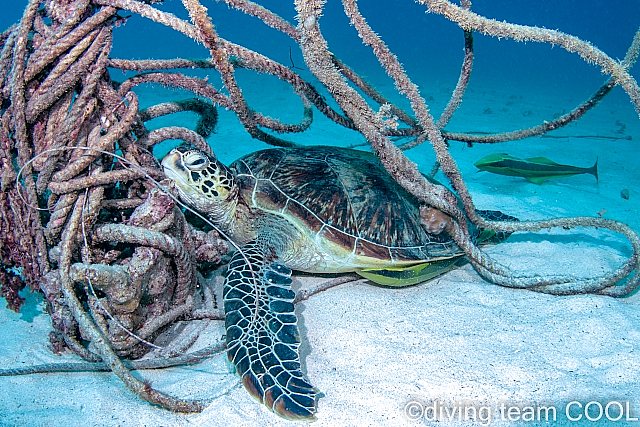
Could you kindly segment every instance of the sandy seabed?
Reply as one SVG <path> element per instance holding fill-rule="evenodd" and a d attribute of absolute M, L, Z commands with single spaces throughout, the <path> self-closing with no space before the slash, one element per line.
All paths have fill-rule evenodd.
<path fill-rule="evenodd" d="M 621 299 L 590 295 L 560 297 L 501 287 L 485 281 L 468 264 L 428 283 L 401 289 L 382 289 L 363 281 L 340 286 L 312 297 L 297 307 L 301 327 L 303 366 L 311 382 L 325 394 L 319 401 L 316 426 L 515 425 L 543 425 L 555 415 L 557 425 L 597 425 L 586 419 L 583 406 L 589 405 L 588 417 L 597 418 L 599 406 L 610 409 L 599 420 L 617 425 L 640 425 L 633 417 L 640 417 L 640 351 L 640 298 L 636 295 Z M 451 148 L 479 209 L 499 209 L 522 219 L 598 215 L 623 221 L 640 231 L 637 155 L 640 121 L 623 94 L 616 93 L 577 123 L 552 134 L 568 138 L 541 138 L 492 146 L 467 147 L 453 142 Z M 177 396 L 211 402 L 201 414 L 179 415 L 154 407 L 135 396 L 111 373 L 66 373 L 0 378 L 0 426 L 133 426 L 285 426 L 293 423 L 281 420 L 251 398 L 228 367 L 224 354 L 194 366 L 138 372 L 158 389 Z M 514 234 L 506 243 L 486 249 L 499 261 L 523 275 L 563 273 L 584 277 L 602 274 L 618 266 L 632 251 L 623 237 L 603 230 L 580 230 Z M 71 356 L 55 357 L 47 347 L 50 320 L 39 295 L 29 295 L 21 313 L 0 309 L 0 367 L 11 368 L 77 359 Z M 553 114 L 554 99 L 538 100 L 534 94 L 491 90 L 477 94 L 470 88 L 467 99 L 451 124 L 452 130 L 490 131 L 502 125 L 506 130 L 520 127 L 524 116 L 534 124 Z M 518 157 L 546 156 L 557 162 L 587 167 L 599 159 L 599 182 L 591 174 L 553 180 L 539 186 L 522 179 L 475 172 L 474 162 L 492 152 L 505 152 Z M 209 140 L 220 158 L 227 161 L 262 145 L 248 138 L 229 113 L 222 112 L 218 132 Z M 310 131 L 296 138 L 306 144 L 337 143 L 344 146 L 364 142 L 361 136 L 334 127 L 317 117 Z M 431 168 L 433 153 L 427 144 L 407 153 L 426 172 Z M 221 323 L 214 323 L 200 338 L 193 349 L 207 346 L 224 334 Z M 292 286 L 298 291 L 321 279 L 297 275 Z M 632 140 L 597 139 L 592 136 L 632 136 Z M 264 105 L 280 105 L 281 100 L 272 96 Z M 621 198 L 621 189 L 629 189 L 629 200 Z M 569 417 L 583 419 L 573 423 L 564 410 L 570 402 Z M 433 421 L 433 409 L 440 411 L 440 421 Z"/>

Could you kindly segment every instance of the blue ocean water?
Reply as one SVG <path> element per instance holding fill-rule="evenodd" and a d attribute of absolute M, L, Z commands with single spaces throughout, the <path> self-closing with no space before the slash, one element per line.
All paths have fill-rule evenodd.
<path fill-rule="evenodd" d="M 562 31 L 589 41 L 614 58 L 622 58 L 637 28 L 640 14 L 640 2 L 624 0 L 591 1 L 569 0 L 565 1 L 486 0 L 473 2 L 473 11 L 490 18 L 526 25 L 533 25 Z M 442 16 L 426 13 L 427 7 L 412 1 L 396 1 L 370 0 L 359 2 L 360 10 L 374 30 L 380 34 L 411 74 L 419 72 L 443 78 L 459 68 L 462 47 L 460 30 Z M 549 47 L 538 43 L 523 44 L 476 35 L 477 62 L 474 67 L 474 77 L 513 79 L 517 76 L 534 77 L 551 71 L 564 84 L 590 79 L 598 80 L 599 71 L 577 59 L 575 54 L 561 54 L 542 61 Z M 222 37 L 261 52 L 283 63 L 289 63 L 288 46 L 293 46 L 297 65 L 303 64 L 290 40 L 252 18 L 229 8 L 224 2 L 209 0 L 201 2 L 209 9 L 214 24 Z M 166 29 L 145 19 L 133 17 L 130 24 L 116 31 L 115 56 L 128 57 L 170 57 L 178 54 L 184 57 L 204 56 L 203 50 Z M 366 51 L 344 14 L 340 1 L 327 1 L 321 24 L 331 50 L 344 61 L 352 65 L 357 58 L 359 68 L 375 65 L 375 60 Z M 20 19 L 26 0 L 4 3 L 0 21 L 2 30 Z M 295 13 L 293 2 L 276 0 L 257 2 L 295 24 Z M 180 0 L 166 0 L 164 4 L 156 6 L 187 20 L 188 16 Z"/>
<path fill-rule="evenodd" d="M 542 102 L 556 106 L 555 114 L 569 110 L 596 90 L 605 78 L 600 69 L 558 46 L 532 42 L 517 42 L 476 34 L 474 38 L 475 58 L 469 92 L 499 89 L 518 97 L 522 91 L 539 95 Z M 444 108 L 458 77 L 463 55 L 463 35 L 459 27 L 442 16 L 427 12 L 427 7 L 413 1 L 370 1 L 359 3 L 362 14 L 400 60 L 410 77 L 420 88 L 435 116 Z M 638 27 L 640 2 L 623 0 L 599 1 L 553 1 L 498 0 L 473 2 L 473 11 L 497 20 L 556 29 L 589 41 L 615 59 L 622 59 Z M 208 9 L 213 23 L 221 37 L 254 50 L 294 69 L 311 82 L 315 80 L 306 70 L 302 56 L 294 41 L 256 19 L 228 7 L 223 1 L 203 1 Z M 209 53 L 203 46 L 168 28 L 134 15 L 126 23 L 115 30 L 112 57 L 137 59 L 154 58 L 207 58 Z M 341 2 L 328 0 L 320 24 L 331 51 L 396 103 L 409 110 L 409 103 L 394 90 L 392 82 L 381 67 L 369 47 L 364 46 L 343 12 Z M 271 0 L 259 3 L 296 25 L 293 2 Z M 4 4 L 0 22 L 0 28 L 5 28 L 20 17 L 26 1 Z M 529 114 L 516 123 L 503 126 L 502 116 L 493 116 L 495 132 L 538 124 L 541 117 Z M 156 6 L 188 21 L 188 14 L 179 0 L 168 0 Z M 474 125 L 460 123 L 454 118 L 448 130 L 474 131 Z M 610 97 L 627 107 L 626 95 L 617 89 Z M 488 101 L 482 111 L 498 112 L 499 108 Z M 240 75 L 255 83 L 259 76 L 239 71 Z M 212 82 L 220 81 L 216 73 L 200 73 L 211 75 Z M 280 113 L 276 110 L 264 112 L 277 118 Z M 264 96 L 260 93 L 257 102 L 264 102 Z M 117 80 L 121 78 L 115 71 L 112 76 Z M 251 100 L 251 90 L 245 94 Z M 123 11 L 120 16 L 130 15 Z"/>

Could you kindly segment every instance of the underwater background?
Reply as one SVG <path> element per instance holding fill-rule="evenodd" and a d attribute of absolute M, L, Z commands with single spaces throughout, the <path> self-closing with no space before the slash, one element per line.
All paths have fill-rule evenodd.
<path fill-rule="evenodd" d="M 326 396 L 320 400 L 317 425 L 443 425 L 423 419 L 409 420 L 403 411 L 409 400 L 499 404 L 557 406 L 559 425 L 594 425 L 586 420 L 571 423 L 560 409 L 570 402 L 629 402 L 632 418 L 640 415 L 640 318 L 640 296 L 618 299 L 592 295 L 560 297 L 504 288 L 485 282 L 468 264 L 430 283 L 404 289 L 383 289 L 360 283 L 327 291 L 302 304 L 302 334 L 306 373 Z M 619 86 L 580 120 L 543 136 L 493 145 L 449 143 L 478 209 L 498 209 L 523 220 L 570 216 L 599 216 L 619 220 L 640 231 L 640 148 L 640 119 L 626 93 Z M 112 374 L 76 373 L 0 378 L 0 426 L 152 426 L 289 425 L 250 398 L 235 375 L 229 373 L 223 356 L 195 366 L 143 373 L 160 389 L 184 397 L 212 400 L 203 414 L 175 415 L 138 400 Z M 445 129 L 452 132 L 497 133 L 534 126 L 562 115 L 589 98 L 607 78 L 597 67 L 558 46 L 502 40 L 474 33 L 474 68 L 462 103 Z M 460 27 L 413 1 L 360 0 L 360 11 L 401 62 L 437 119 L 456 85 L 464 53 L 464 37 Z M 587 40 L 612 57 L 622 60 L 640 24 L 640 0 L 497 1 L 477 0 L 471 10 L 489 18 L 559 30 Z M 581 230 L 512 235 L 508 242 L 489 249 L 491 255 L 521 274 L 572 274 L 588 277 L 614 269 L 632 253 L 627 241 L 612 232 Z M 23 293 L 28 300 L 20 314 L 0 308 L 0 367 L 6 368 L 75 360 L 72 356 L 55 357 L 46 346 L 50 322 L 39 295 Z M 290 66 L 329 98 L 306 67 L 299 49 L 291 39 L 219 1 L 203 0 L 220 36 Z M 329 0 L 319 24 L 332 52 L 396 104 L 410 112 L 409 103 L 397 90 L 343 13 L 341 1 Z M 114 31 L 113 59 L 209 58 L 208 49 L 183 35 L 134 15 Z M 524 179 L 478 171 L 473 163 L 490 153 L 505 153 L 522 158 L 543 156 L 559 163 L 591 168 L 597 158 L 599 180 L 588 174 L 550 180 L 539 186 Z M 302 104 L 289 85 L 272 76 L 238 69 L 237 78 L 250 108 L 290 124 L 302 119 Z M 207 139 L 218 157 L 226 162 L 267 145 L 250 137 L 233 113 L 221 110 L 217 132 Z M 282 137 L 306 145 L 328 144 L 367 149 L 366 140 L 359 133 L 339 127 L 314 110 L 314 122 L 306 132 Z M 145 84 L 136 88 L 142 107 L 192 96 L 186 92 Z M 186 112 L 148 121 L 149 129 L 172 125 L 195 127 L 196 115 Z M 26 1 L 3 1 L 0 30 L 20 20 Z M 436 159 L 428 142 L 406 152 L 427 174 Z M 293 2 L 273 0 L 257 2 L 295 24 Z M 188 14 L 179 0 L 170 0 L 155 6 L 188 20 Z M 223 86 L 218 72 L 197 70 L 192 75 L 205 76 L 219 88 Z M 223 334 L 221 325 L 201 338 L 195 346 L 203 346 Z M 535 420 L 495 421 L 491 425 L 535 425 Z M 178 140 L 159 145 L 153 153 L 160 159 Z M 313 283 L 314 278 L 301 277 L 293 283 L 301 289 Z M 112 69 L 111 77 L 118 82 L 133 74 Z M 638 424 L 624 417 L 614 425 Z M 636 65 L 629 72 L 638 79 L 640 66 Z"/>
<path fill-rule="evenodd" d="M 569 111 L 590 96 L 607 78 L 599 69 L 560 47 L 542 43 L 501 40 L 475 33 L 474 43 L 475 55 L 471 80 L 461 106 L 446 129 L 453 132 L 503 132 L 533 126 Z M 412 1 L 362 1 L 359 5 L 362 14 L 400 60 L 411 79 L 417 84 L 436 119 L 444 108 L 457 81 L 464 52 L 463 35 L 460 28 L 443 17 L 426 12 L 427 7 Z M 637 29 L 640 12 L 640 1 L 538 1 L 474 1 L 473 11 L 484 16 L 514 23 L 556 29 L 589 41 L 613 58 L 623 58 Z M 301 53 L 289 37 L 265 25 L 257 19 L 230 8 L 222 1 L 204 1 L 214 25 L 221 37 L 256 51 L 292 68 L 304 78 L 323 90 L 306 69 Z M 208 58 L 208 49 L 179 33 L 135 14 L 115 31 L 112 58 L 133 59 Z M 321 22 L 322 30 L 332 52 L 396 104 L 409 111 L 409 102 L 395 88 L 368 46 L 363 45 L 344 13 L 340 1 L 327 1 Z M 302 110 L 300 100 L 287 85 L 270 76 L 241 69 L 237 71 L 240 86 L 251 107 L 264 114 L 292 122 L 300 119 Z M 610 111 L 608 119 L 600 124 L 598 135 L 630 137 L 629 125 L 638 118 L 625 93 L 617 87 L 597 109 Z M 20 18 L 25 1 L 16 1 L 3 5 L 0 28 L 6 28 Z M 292 2 L 271 0 L 259 3 L 295 24 L 295 10 Z M 188 14 L 179 0 L 167 0 L 155 6 L 189 21 Z M 338 129 L 345 145 L 365 144 L 363 138 L 355 132 Z M 152 97 L 179 98 L 179 91 L 146 86 Z M 498 145 L 504 151 L 537 143 L 539 138 Z M 197 70 L 195 75 L 210 75 L 213 82 L 222 82 L 216 72 Z M 311 129 L 329 126 L 316 110 L 316 121 Z M 313 143 L 307 133 L 290 137 L 306 144 Z M 238 146 L 251 145 L 250 137 L 238 135 Z M 170 117 L 181 123 L 189 120 L 189 112 Z M 585 118 L 569 126 L 579 128 L 593 116 L 591 111 Z M 141 96 L 141 109 L 158 101 Z M 122 71 L 113 70 L 113 80 L 125 80 Z M 586 139 L 582 145 L 598 147 L 598 141 Z M 224 145 L 218 155 L 225 159 Z M 227 124 L 222 118 L 220 128 Z"/>

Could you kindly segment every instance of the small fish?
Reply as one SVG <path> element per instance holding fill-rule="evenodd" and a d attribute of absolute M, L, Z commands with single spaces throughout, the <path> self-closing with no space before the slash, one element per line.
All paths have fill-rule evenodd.
<path fill-rule="evenodd" d="M 357 274 L 379 285 L 390 287 L 405 287 L 414 285 L 431 279 L 452 270 L 456 264 L 464 259 L 461 255 L 453 257 L 424 263 L 408 267 L 392 267 L 384 269 L 367 269 L 355 271 Z"/>
<path fill-rule="evenodd" d="M 523 177 L 536 184 L 541 184 L 549 179 L 564 177 L 587 173 L 592 174 L 598 180 L 597 166 L 598 160 L 591 168 L 584 168 L 560 164 L 554 162 L 544 157 L 529 158 L 524 160 L 502 153 L 487 155 L 474 164 L 481 170 L 503 175 Z"/>

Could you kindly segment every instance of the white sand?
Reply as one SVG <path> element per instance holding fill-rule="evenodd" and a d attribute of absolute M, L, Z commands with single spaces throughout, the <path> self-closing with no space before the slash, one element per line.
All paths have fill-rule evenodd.
<path fill-rule="evenodd" d="M 405 405 L 411 400 L 425 408 L 435 400 L 451 411 L 462 406 L 491 407 L 493 418 L 498 407 L 555 407 L 558 422 L 569 423 L 564 412 L 567 402 L 630 402 L 633 416 L 640 417 L 640 351 L 634 351 L 640 340 L 640 303 L 638 295 L 623 299 L 598 296 L 555 297 L 529 291 L 504 288 L 484 281 L 469 264 L 429 283 L 405 289 L 383 289 L 363 283 L 347 284 L 312 297 L 298 306 L 303 343 L 303 364 L 310 380 L 326 395 L 319 401 L 316 426 L 398 426 L 431 425 L 428 420 L 410 421 L 405 414 Z M 620 90 L 581 121 L 555 134 L 562 135 L 615 135 L 616 120 L 622 120 L 635 140 L 544 139 L 470 148 L 452 142 L 452 149 L 479 208 L 500 210 L 524 219 L 604 213 L 605 218 L 619 219 L 640 230 L 637 152 L 640 122 Z M 201 414 L 177 415 L 140 401 L 111 373 L 69 373 L 0 378 L 0 426 L 132 426 L 242 426 L 293 425 L 276 417 L 247 394 L 236 376 L 229 373 L 223 355 L 195 366 L 138 373 L 159 389 L 180 397 L 205 399 L 211 403 Z M 630 254 L 630 247 L 620 236 L 596 230 L 553 231 L 549 233 L 514 235 L 508 242 L 487 250 L 500 261 L 522 274 L 564 273 L 586 276 L 608 272 Z M 0 367 L 9 368 L 77 359 L 54 356 L 47 348 L 50 321 L 39 298 L 30 296 L 22 314 L 0 309 Z M 498 124 L 505 129 L 519 128 L 527 110 L 534 110 L 531 125 L 551 116 L 557 103 L 550 93 L 544 101 L 529 93 L 518 93 L 517 103 L 500 112 L 512 93 L 502 90 L 480 93 L 472 90 L 450 127 L 454 130 L 493 130 Z M 474 161 L 493 151 L 524 157 L 545 155 L 558 162 L 588 167 L 599 157 L 600 182 L 589 175 L 553 180 L 539 187 L 522 179 L 475 172 Z M 233 117 L 223 111 L 218 133 L 210 139 L 218 155 L 227 161 L 262 145 L 246 137 Z M 309 145 L 332 142 L 347 145 L 362 137 L 329 125 L 317 114 L 312 131 L 295 139 Z M 427 172 L 433 155 L 427 144 L 408 153 Z M 214 340 L 224 334 L 220 323 L 209 329 L 197 346 Z M 263 112 L 265 105 L 282 106 L 277 94 L 255 108 Z M 622 188 L 630 189 L 630 200 L 620 198 Z M 494 425 L 520 425 L 494 418 Z M 290 113 L 290 122 L 300 117 L 300 110 Z M 296 279 L 296 290 L 310 284 Z M 576 104 L 563 99 L 557 101 L 570 108 Z M 415 405 L 412 414 L 431 416 L 430 412 L 420 413 Z M 492 106 L 494 114 L 482 114 L 486 106 Z M 610 416 L 618 415 L 617 407 L 610 407 Z"/>

